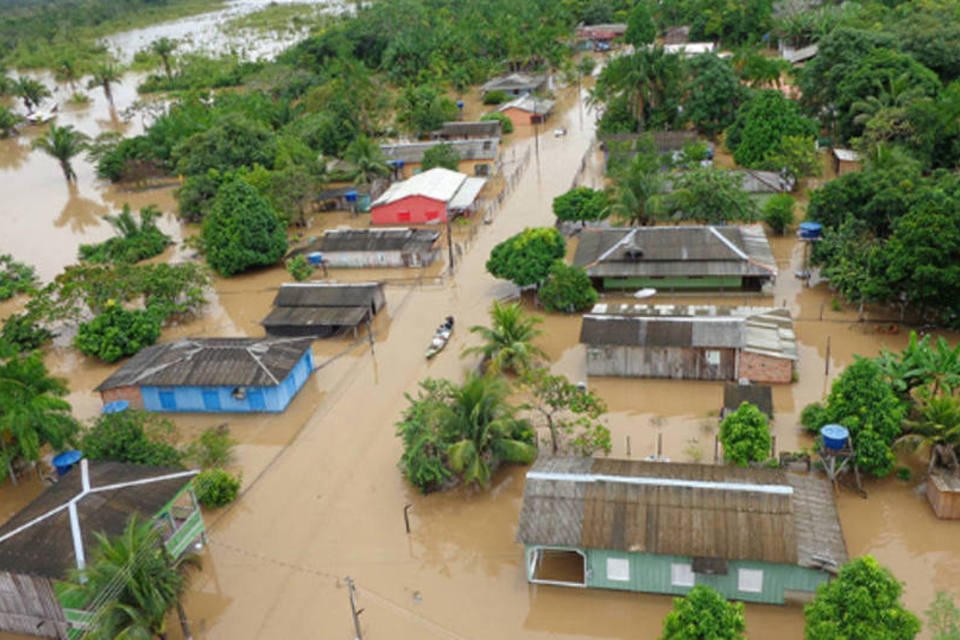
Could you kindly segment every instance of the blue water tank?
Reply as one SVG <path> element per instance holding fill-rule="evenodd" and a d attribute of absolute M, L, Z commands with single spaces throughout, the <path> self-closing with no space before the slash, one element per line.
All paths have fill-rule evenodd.
<path fill-rule="evenodd" d="M 82 457 L 82 453 L 77 450 L 70 450 L 59 454 L 53 458 L 52 463 L 56 470 L 57 476 L 64 476 Z"/>
<path fill-rule="evenodd" d="M 820 223 L 812 222 L 802 222 L 799 226 L 799 234 L 801 238 L 808 239 L 815 239 L 821 237 L 822 231 L 822 226 Z"/>
<path fill-rule="evenodd" d="M 125 400 L 119 400 L 117 401 L 109 402 L 102 407 L 101 414 L 112 414 L 121 413 L 129 408 L 129 402 Z"/>
<path fill-rule="evenodd" d="M 358 194 L 356 190 L 352 190 L 345 193 L 345 200 L 349 203 L 353 203 L 357 201 Z"/>
<path fill-rule="evenodd" d="M 456 105 L 459 110 L 463 110 L 465 105 L 464 101 L 460 100 L 459 99 L 456 103 Z"/>
<path fill-rule="evenodd" d="M 322 265 L 323 261 L 323 256 L 321 252 L 312 252 L 307 254 L 307 259 L 308 263 L 314 266 Z"/>
<path fill-rule="evenodd" d="M 824 447 L 828 449 L 838 451 L 843 449 L 847 446 L 849 438 L 849 433 L 848 429 L 838 424 L 828 424 L 821 428 L 820 432 L 823 439 Z"/>

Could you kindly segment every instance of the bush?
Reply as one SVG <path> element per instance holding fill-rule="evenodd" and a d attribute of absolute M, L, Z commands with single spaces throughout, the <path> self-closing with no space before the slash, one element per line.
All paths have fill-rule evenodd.
<path fill-rule="evenodd" d="M 134 218 L 129 205 L 125 204 L 121 213 L 116 216 L 106 216 L 107 221 L 117 230 L 118 235 L 103 242 L 94 244 L 81 244 L 79 250 L 80 259 L 95 263 L 133 263 L 153 257 L 162 253 L 171 242 L 170 238 L 155 225 L 162 212 L 153 205 L 142 208 L 139 213 L 139 222 Z"/>
<path fill-rule="evenodd" d="M 26 292 L 32 289 L 36 282 L 36 274 L 34 268 L 26 264 L 15 261 L 11 255 L 4 254 L 0 256 L 0 301 L 9 299 L 15 295 Z"/>
<path fill-rule="evenodd" d="M 286 261 L 286 268 L 288 272 L 296 281 L 300 282 L 309 279 L 313 271 L 313 267 L 301 253 Z"/>
<path fill-rule="evenodd" d="M 589 277 L 584 269 L 557 261 L 553 266 L 538 293 L 540 301 L 547 310 L 568 313 L 573 313 L 591 308 L 597 301 L 599 297 L 597 292 L 593 287 Z"/>
<path fill-rule="evenodd" d="M 232 462 L 234 457 L 233 449 L 237 443 L 230 435 L 228 424 L 222 424 L 218 426 L 205 429 L 197 439 L 189 444 L 184 453 L 185 457 L 191 464 L 203 469 L 208 469 L 226 466 Z"/>
<path fill-rule="evenodd" d="M 572 189 L 553 199 L 552 210 L 559 221 L 597 221 L 609 216 L 609 196 L 603 191 L 580 186 Z"/>
<path fill-rule="evenodd" d="M 124 357 L 134 355 L 144 348 L 155 343 L 160 336 L 163 316 L 156 310 L 128 310 L 115 303 L 108 306 L 105 311 L 91 320 L 80 324 L 73 344 L 84 354 L 111 363 Z"/>
<path fill-rule="evenodd" d="M 508 101 L 509 97 L 507 93 L 503 91 L 498 90 L 485 93 L 483 97 L 483 105 L 498 105 Z"/>
<path fill-rule="evenodd" d="M 145 411 L 130 409 L 119 413 L 100 415 L 89 430 L 82 436 L 81 449 L 86 457 L 94 461 L 109 461 L 178 468 L 182 467 L 182 454 L 172 444 L 176 434 L 174 426 L 169 420 Z"/>
<path fill-rule="evenodd" d="M 554 263 L 564 257 L 566 250 L 565 240 L 558 230 L 548 227 L 528 228 L 495 246 L 486 264 L 487 271 L 495 277 L 512 281 L 518 286 L 522 287 L 540 284 L 547 276 Z"/>
<path fill-rule="evenodd" d="M 446 168 L 453 171 L 457 171 L 461 160 L 460 156 L 456 149 L 450 144 L 442 143 L 433 146 L 425 152 L 422 159 L 421 168 L 424 171 L 437 167 Z"/>
<path fill-rule="evenodd" d="M 232 475 L 221 468 L 214 468 L 203 471 L 197 475 L 194 481 L 194 488 L 198 502 L 205 508 L 219 508 L 234 501 L 238 496 L 241 484 L 241 477 Z"/>
<path fill-rule="evenodd" d="M 54 334 L 39 324 L 31 314 L 27 313 L 10 315 L 3 323 L 0 339 L 14 347 L 19 352 L 24 353 L 38 349 L 53 338 Z"/>
<path fill-rule="evenodd" d="M 513 124 L 509 117 L 499 112 L 492 112 L 481 116 L 480 121 L 499 121 L 501 124 L 501 131 L 503 135 L 512 133 L 514 129 Z"/>
<path fill-rule="evenodd" d="M 775 233 L 779 235 L 784 235 L 789 227 L 794 223 L 794 209 L 796 201 L 792 196 L 785 194 L 775 194 L 764 205 L 762 211 L 762 219 L 771 229 Z"/>
<path fill-rule="evenodd" d="M 682 598 L 674 598 L 674 607 L 664 620 L 662 640 L 740 640 L 744 638 L 745 624 L 743 604 L 727 602 L 719 592 L 709 586 L 700 584 L 694 587 Z"/>
<path fill-rule="evenodd" d="M 767 417 L 754 405 L 744 401 L 736 411 L 725 417 L 721 423 L 719 438 L 724 450 L 724 456 L 726 460 L 744 468 L 753 462 L 759 462 L 768 458 L 770 454 L 771 442 L 771 436 Z"/>

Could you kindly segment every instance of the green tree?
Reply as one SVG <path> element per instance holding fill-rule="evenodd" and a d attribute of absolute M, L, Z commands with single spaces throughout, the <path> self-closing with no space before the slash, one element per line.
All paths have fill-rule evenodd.
<path fill-rule="evenodd" d="M 0 330 L 0 343 L 5 342 L 20 353 L 28 353 L 39 349 L 54 338 L 55 334 L 42 325 L 33 313 L 16 313 L 7 317 L 2 323 Z"/>
<path fill-rule="evenodd" d="M 6 138 L 12 136 L 16 131 L 16 126 L 20 123 L 21 119 L 15 112 L 5 106 L 0 105 L 0 138 Z"/>
<path fill-rule="evenodd" d="M 506 135 L 512 133 L 514 129 L 513 124 L 509 117 L 499 112 L 493 111 L 495 112 L 487 113 L 480 117 L 480 121 L 498 121 L 501 125 L 501 134 Z"/>
<path fill-rule="evenodd" d="M 155 343 L 160 336 L 163 316 L 158 312 L 150 310 L 128 310 L 119 304 L 111 304 L 104 312 L 90 320 L 79 325 L 74 344 L 82 353 L 109 363 L 114 362 L 124 357 L 134 355 L 144 348 Z"/>
<path fill-rule="evenodd" d="M 445 168 L 454 171 L 458 171 L 461 158 L 455 147 L 451 144 L 444 143 L 431 146 L 424 154 L 420 168 L 424 171 L 437 167 Z"/>
<path fill-rule="evenodd" d="M 32 144 L 34 149 L 39 149 L 58 161 L 68 183 L 75 182 L 77 178 L 71 162 L 74 157 L 86 149 L 88 142 L 88 137 L 75 129 L 70 125 L 63 126 L 51 125 L 45 134 L 35 139 Z"/>
<path fill-rule="evenodd" d="M 211 212 L 204 218 L 202 236 L 207 260 L 211 267 L 222 275 L 229 276 L 245 271 L 251 268 L 276 264 L 287 250 L 287 240 L 284 225 L 266 200 L 252 187 L 236 177 L 232 177 L 220 187 Z"/>
<path fill-rule="evenodd" d="M 87 86 L 88 90 L 98 87 L 102 88 L 105 96 L 112 107 L 114 103 L 112 89 L 112 85 L 121 80 L 122 75 L 118 67 L 110 61 L 99 64 L 95 67 Z"/>
<path fill-rule="evenodd" d="M 32 266 L 16 261 L 11 254 L 0 254 L 0 301 L 7 300 L 18 294 L 29 292 L 34 289 L 37 283 L 36 271 Z"/>
<path fill-rule="evenodd" d="M 960 459 L 957 454 L 960 444 L 960 400 L 952 396 L 934 396 L 924 398 L 916 409 L 920 419 L 906 421 L 905 426 L 910 432 L 897 440 L 897 444 L 904 444 L 914 450 L 924 447 L 929 449 L 928 475 L 939 465 L 960 476 Z"/>
<path fill-rule="evenodd" d="M 420 137 L 440 128 L 444 122 L 456 119 L 458 110 L 454 101 L 445 95 L 436 87 L 429 85 L 408 86 L 402 90 L 397 100 L 396 106 L 397 112 L 397 121 L 408 131 L 414 135 Z"/>
<path fill-rule="evenodd" d="M 664 215 L 668 209 L 668 198 L 665 194 L 666 186 L 661 160 L 652 147 L 652 141 L 648 138 L 641 140 L 636 155 L 623 165 L 615 166 L 611 173 L 613 180 L 610 209 L 611 216 L 630 225 L 648 225 Z"/>
<path fill-rule="evenodd" d="M 742 603 L 727 602 L 719 592 L 706 585 L 697 585 L 688 592 L 684 598 L 674 598 L 674 607 L 664 620 L 662 640 L 744 640 L 745 622 Z"/>
<path fill-rule="evenodd" d="M 679 213 L 682 219 L 696 221 L 708 224 L 757 220 L 757 204 L 741 186 L 742 179 L 740 175 L 729 171 L 712 167 L 699 167 L 678 175 L 674 181 L 674 191 L 669 197 L 670 207 Z"/>
<path fill-rule="evenodd" d="M 176 41 L 166 37 L 162 37 L 154 41 L 150 45 L 150 51 L 160 58 L 163 67 L 168 80 L 172 80 L 171 58 L 178 44 Z"/>
<path fill-rule="evenodd" d="M 563 258 L 566 252 L 566 244 L 562 234 L 554 228 L 528 228 L 500 243 L 494 247 L 486 264 L 487 271 L 495 277 L 512 281 L 519 287 L 538 285 L 545 279 L 554 263 Z"/>
<path fill-rule="evenodd" d="M 724 457 L 726 461 L 731 462 L 738 466 L 745 467 L 751 463 L 764 461 L 770 457 L 771 445 L 771 437 L 768 419 L 755 405 L 745 402 L 736 410 L 721 420 L 719 437 L 724 449 Z"/>
<path fill-rule="evenodd" d="M 215 125 L 186 139 L 173 150 L 173 156 L 177 159 L 176 166 L 178 172 L 187 175 L 196 175 L 203 174 L 212 169 L 225 172 L 242 167 L 251 167 L 258 164 L 269 169 L 273 168 L 277 153 L 276 136 L 266 125 L 251 120 L 241 114 L 230 114 L 219 119 Z"/>
<path fill-rule="evenodd" d="M 804 608 L 806 640 L 835 640 L 840 637 L 852 640 L 914 640 L 920 629 L 920 623 L 916 616 L 905 608 L 900 601 L 902 586 L 889 570 L 882 566 L 872 556 L 863 556 L 852 561 L 842 567 L 836 578 L 818 586 L 815 599 Z"/>
<path fill-rule="evenodd" d="M 301 282 L 310 278 L 314 271 L 313 267 L 302 254 L 298 254 L 286 261 L 286 267 L 288 272 L 297 282 Z"/>
<path fill-rule="evenodd" d="M 184 457 L 193 465 L 202 469 L 209 469 L 228 466 L 234 461 L 235 456 L 234 449 L 237 442 L 230 434 L 229 426 L 225 423 L 205 429 L 198 438 L 189 444 L 184 452 Z"/>
<path fill-rule="evenodd" d="M 686 87 L 687 98 L 683 105 L 686 116 L 700 132 L 713 138 L 733 123 L 740 105 L 747 97 L 747 92 L 740 83 L 730 61 L 710 53 L 693 57 L 688 64 L 690 71 Z"/>
<path fill-rule="evenodd" d="M 546 430 L 553 455 L 571 451 L 583 456 L 589 456 L 597 452 L 609 453 L 612 447 L 610 432 L 599 419 L 606 411 L 606 406 L 602 399 L 586 389 L 572 383 L 564 376 L 551 374 L 547 369 L 537 368 L 527 372 L 521 380 L 532 399 L 522 406 L 535 426 Z"/>
<path fill-rule="evenodd" d="M 761 218 L 770 228 L 775 233 L 783 236 L 794 221 L 794 212 L 796 201 L 791 195 L 781 193 L 771 196 L 763 206 Z"/>
<path fill-rule="evenodd" d="M 0 340 L 0 479 L 11 474 L 14 462 L 20 460 L 36 462 L 40 459 L 42 449 L 47 445 L 56 450 L 61 450 L 72 440 L 79 427 L 71 415 L 71 406 L 63 399 L 67 394 L 67 389 L 63 382 L 50 376 L 39 352 L 22 355 L 12 346 Z"/>
<path fill-rule="evenodd" d="M 573 188 L 561 195 L 554 198 L 552 207 L 555 215 L 559 221 L 579 222 L 584 221 L 597 221 L 605 218 L 610 215 L 608 195 L 603 191 L 582 186 Z"/>
<path fill-rule="evenodd" d="M 374 141 L 367 137 L 361 135 L 352 141 L 345 151 L 344 158 L 354 166 L 356 171 L 354 182 L 359 185 L 367 184 L 380 177 L 384 177 L 390 174 L 390 166 L 388 165 L 381 149 Z"/>
<path fill-rule="evenodd" d="M 135 514 L 129 520 L 122 534 L 112 539 L 101 533 L 96 533 L 97 547 L 94 551 L 91 563 L 83 570 L 73 572 L 66 593 L 89 604 L 96 603 L 93 623 L 87 634 L 96 640 L 123 638 L 166 638 L 166 624 L 168 613 L 173 609 L 177 609 L 184 637 L 191 637 L 181 603 L 187 588 L 189 572 L 201 566 L 198 558 L 190 553 L 173 562 L 165 550 L 160 531 L 151 520 L 144 520 Z"/>
<path fill-rule="evenodd" d="M 49 89 L 40 81 L 25 76 L 21 76 L 14 82 L 14 92 L 22 101 L 28 113 L 33 113 L 34 109 L 39 106 L 44 99 L 52 95 Z"/>
<path fill-rule="evenodd" d="M 796 136 L 807 137 L 816 135 L 817 129 L 814 121 L 801 115 L 797 105 L 775 90 L 761 90 L 753 94 L 750 99 L 739 108 L 736 119 L 727 130 L 726 144 L 733 152 L 735 161 L 742 166 L 761 167 L 770 154 L 780 152 L 785 136 Z"/>
<path fill-rule="evenodd" d="M 607 105 L 607 112 L 627 108 L 641 130 L 670 129 L 679 124 L 681 119 L 679 107 L 683 96 L 685 76 L 682 57 L 665 53 L 661 47 L 644 47 L 629 55 L 620 56 L 610 60 L 601 72 L 591 93 L 590 103 Z M 636 130 L 636 126 L 628 130 Z"/>
<path fill-rule="evenodd" d="M 589 277 L 583 268 L 568 265 L 558 260 L 551 268 L 546 279 L 538 291 L 538 299 L 548 311 L 568 313 L 583 311 L 592 307 L 599 298 L 597 291 L 593 287 Z"/>
<path fill-rule="evenodd" d="M 477 333 L 482 339 L 484 344 L 463 350 L 463 355 L 480 354 L 487 369 L 492 372 L 512 372 L 520 374 L 527 370 L 546 355 L 541 349 L 533 344 L 533 340 L 541 335 L 542 331 L 536 327 L 543 321 L 539 318 L 525 314 L 521 306 L 517 303 L 502 304 L 495 300 L 490 312 L 491 327 L 477 325 L 470 328 L 471 333 Z"/>
<path fill-rule="evenodd" d="M 108 461 L 155 466 L 179 468 L 183 467 L 183 455 L 173 444 L 176 438 L 176 431 L 172 421 L 144 410 L 128 409 L 123 412 L 99 415 L 82 437 L 81 447 L 85 455 L 90 459 L 96 461 Z"/>
<path fill-rule="evenodd" d="M 628 43 L 637 48 L 649 45 L 653 43 L 657 33 L 655 24 L 645 0 L 642 0 L 637 2 L 630 11 L 627 21 L 627 29 L 623 39 Z"/>
<path fill-rule="evenodd" d="M 99 263 L 134 263 L 161 254 L 171 242 L 170 238 L 157 227 L 156 220 L 163 214 L 155 205 L 148 205 L 140 210 L 137 219 L 128 204 L 124 204 L 120 214 L 105 216 L 105 220 L 113 227 L 117 235 L 101 243 L 93 244 L 81 244 L 79 252 L 81 259 Z"/>
<path fill-rule="evenodd" d="M 779 146 L 775 149 L 768 152 L 762 165 L 774 171 L 781 171 L 794 180 L 796 189 L 801 178 L 820 175 L 822 171 L 822 162 L 813 137 L 795 136 L 788 135 L 781 138 Z"/>
<path fill-rule="evenodd" d="M 960 640 L 960 610 L 954 602 L 950 594 L 941 591 L 937 593 L 934 601 L 926 612 L 927 619 L 933 640 Z"/>
<path fill-rule="evenodd" d="M 242 480 L 221 468 L 216 467 L 205 470 L 198 474 L 194 482 L 198 503 L 207 508 L 219 508 L 234 501 L 238 496 Z"/>
<path fill-rule="evenodd" d="M 800 419 L 809 430 L 816 432 L 827 423 L 837 423 L 846 427 L 850 432 L 853 445 L 857 453 L 856 463 L 862 469 L 879 477 L 887 476 L 893 469 L 895 459 L 890 446 L 901 433 L 901 424 L 906 413 L 906 408 L 891 387 L 879 365 L 871 359 L 858 358 L 847 367 L 833 383 L 825 405 L 811 405 L 804 409 Z"/>

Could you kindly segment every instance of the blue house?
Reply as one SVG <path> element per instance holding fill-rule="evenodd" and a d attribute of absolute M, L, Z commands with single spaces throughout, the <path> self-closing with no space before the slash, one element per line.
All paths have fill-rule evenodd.
<path fill-rule="evenodd" d="M 140 352 L 97 387 L 105 404 L 119 400 L 127 400 L 131 407 L 161 412 L 282 412 L 308 379 L 314 368 L 310 338 L 187 338 L 149 347 Z"/>

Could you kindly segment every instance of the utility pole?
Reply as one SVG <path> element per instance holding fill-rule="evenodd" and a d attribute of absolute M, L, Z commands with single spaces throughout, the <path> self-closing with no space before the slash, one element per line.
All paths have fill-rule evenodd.
<path fill-rule="evenodd" d="M 449 211 L 446 215 L 446 227 L 448 243 L 449 273 L 452 277 L 454 273 L 454 256 L 452 231 Z"/>
<path fill-rule="evenodd" d="M 363 609 L 358 610 L 356 605 L 355 588 L 353 580 L 351 577 L 347 576 L 345 579 L 348 589 L 351 611 L 355 629 L 355 640 L 362 640 L 362 633 L 360 625 L 359 617 L 363 610 Z"/>

